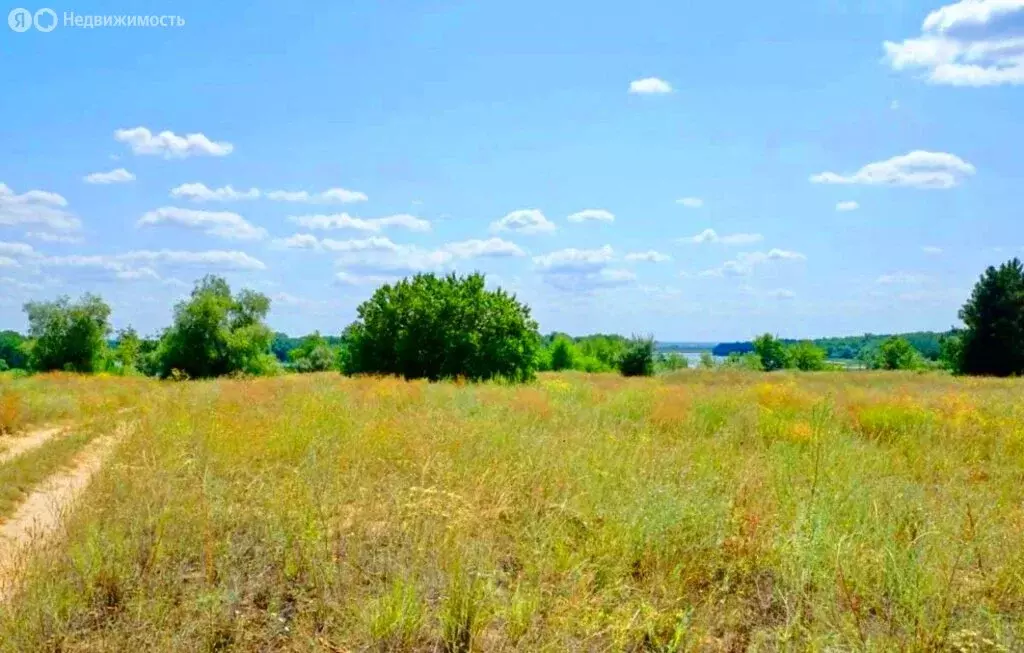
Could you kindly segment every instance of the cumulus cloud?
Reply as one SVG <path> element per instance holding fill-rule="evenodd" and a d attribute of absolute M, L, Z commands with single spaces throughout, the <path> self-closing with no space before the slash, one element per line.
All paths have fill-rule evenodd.
<path fill-rule="evenodd" d="M 441 248 L 452 254 L 455 258 L 466 259 L 484 257 L 521 257 L 526 255 L 525 251 L 514 243 L 498 238 L 491 238 L 486 240 L 474 239 L 458 242 L 448 243 Z"/>
<path fill-rule="evenodd" d="M 31 239 L 38 240 L 42 242 L 54 243 L 73 244 L 81 243 L 83 239 L 79 236 L 64 234 L 55 234 L 48 232 L 27 232 L 24 237 Z"/>
<path fill-rule="evenodd" d="M 185 158 L 191 156 L 225 156 L 231 153 L 235 147 L 230 143 L 213 141 L 201 133 L 193 133 L 179 136 L 169 130 L 155 134 L 147 128 L 141 126 L 128 129 L 117 129 L 114 134 L 115 140 L 127 144 L 135 155 L 158 155 L 167 158 Z"/>
<path fill-rule="evenodd" d="M 363 286 L 378 286 L 394 282 L 401 278 L 401 275 L 395 274 L 360 274 L 342 270 L 336 273 L 335 278 L 336 282 L 340 285 Z"/>
<path fill-rule="evenodd" d="M 524 209 L 510 212 L 506 216 L 491 224 L 491 232 L 512 232 L 524 234 L 550 233 L 556 230 L 556 225 L 549 220 L 540 210 L 532 209 Z"/>
<path fill-rule="evenodd" d="M 614 252 L 610 244 L 597 249 L 586 249 L 568 248 L 552 252 L 548 254 L 534 257 L 533 262 L 538 269 L 552 271 L 577 270 L 592 270 L 604 267 L 614 258 Z"/>
<path fill-rule="evenodd" d="M 16 242 L 8 242 L 0 241 L 0 255 L 8 257 L 30 258 L 39 255 L 32 246 L 24 243 Z"/>
<path fill-rule="evenodd" d="M 266 268 L 263 262 L 243 252 L 221 250 L 191 251 L 165 250 L 140 250 L 108 255 L 78 255 L 41 257 L 36 262 L 39 266 L 59 268 L 89 269 L 108 274 L 114 279 L 127 281 L 150 280 L 161 280 L 160 274 L 153 268 L 162 266 L 175 267 L 183 266 L 230 270 L 262 270 Z"/>
<path fill-rule="evenodd" d="M 211 189 L 201 182 L 183 184 L 170 190 L 170 196 L 174 198 L 200 202 L 217 201 L 222 202 L 258 199 L 261 195 L 260 190 L 256 188 L 240 191 L 235 189 L 230 185 L 215 189 Z"/>
<path fill-rule="evenodd" d="M 676 203 L 681 205 L 687 208 L 694 209 L 700 208 L 704 206 L 704 200 L 700 198 L 696 197 L 685 197 L 676 200 Z"/>
<path fill-rule="evenodd" d="M 38 225 L 61 231 L 77 230 L 81 225 L 80 219 L 67 210 L 67 200 L 59 194 L 37 190 L 31 190 L 21 194 L 17 194 L 5 184 L 0 181 L 0 225 L 5 226 Z"/>
<path fill-rule="evenodd" d="M 765 296 L 774 299 L 779 299 L 784 300 L 793 299 L 796 297 L 796 293 L 792 290 L 779 288 L 781 289 L 769 290 L 764 293 Z"/>
<path fill-rule="evenodd" d="M 288 220 L 306 228 L 327 230 L 334 229 L 350 229 L 371 232 L 378 232 L 390 227 L 398 227 L 417 232 L 425 232 L 431 230 L 431 223 L 427 220 L 408 214 L 400 214 L 378 218 L 366 219 L 353 217 L 346 213 L 341 214 L 294 216 L 290 216 Z"/>
<path fill-rule="evenodd" d="M 268 200 L 285 202 L 321 204 L 366 202 L 369 197 L 364 193 L 341 188 L 332 188 L 320 192 L 274 190 L 265 192 Z"/>
<path fill-rule="evenodd" d="M 884 41 L 885 59 L 894 70 L 921 70 L 928 83 L 957 86 L 987 86 L 1024 84 L 1024 0 L 962 0 L 933 11 L 924 18 L 919 36 L 899 42 Z"/>
<path fill-rule="evenodd" d="M 733 259 L 725 262 L 719 267 L 702 271 L 698 276 L 705 277 L 740 276 L 750 275 L 757 268 L 765 264 L 781 261 L 796 261 L 805 260 L 806 256 L 801 253 L 789 250 L 774 248 L 766 252 L 757 251 L 740 253 Z"/>
<path fill-rule="evenodd" d="M 146 213 L 137 221 L 138 226 L 169 224 L 200 230 L 206 234 L 229 239 L 244 240 L 260 240 L 268 235 L 264 228 L 255 226 L 236 213 L 195 210 L 172 207 L 164 207 Z"/>
<path fill-rule="evenodd" d="M 568 216 L 567 221 L 574 223 L 580 223 L 589 221 L 604 222 L 613 222 L 615 218 L 614 214 L 606 210 L 600 209 L 587 209 L 572 214 Z"/>
<path fill-rule="evenodd" d="M 928 282 L 930 280 L 928 276 L 919 273 L 901 272 L 896 272 L 883 275 L 876 279 L 876 283 L 883 285 L 916 285 Z"/>
<path fill-rule="evenodd" d="M 762 234 L 744 233 L 740 233 L 724 235 L 720 235 L 713 229 L 708 228 L 693 236 L 678 239 L 678 242 L 689 244 L 693 244 L 716 243 L 726 245 L 742 245 L 755 243 L 763 240 Z"/>
<path fill-rule="evenodd" d="M 135 180 L 137 176 L 123 168 L 119 168 L 108 172 L 102 172 L 92 173 L 84 177 L 85 182 L 91 184 L 109 184 L 130 182 Z"/>
<path fill-rule="evenodd" d="M 954 187 L 965 177 L 973 175 L 976 171 L 974 166 L 953 154 L 918 150 L 883 161 L 867 164 L 855 173 L 845 175 L 832 172 L 824 172 L 811 176 L 810 181 L 814 183 L 906 186 L 925 189 L 945 189 Z"/>
<path fill-rule="evenodd" d="M 836 204 L 836 211 L 841 212 L 846 212 L 853 211 L 859 209 L 859 204 L 855 201 L 841 201 Z"/>
<path fill-rule="evenodd" d="M 628 261 L 647 262 L 657 263 L 671 261 L 671 256 L 653 250 L 649 250 L 644 252 L 632 252 L 625 255 L 624 260 Z"/>
<path fill-rule="evenodd" d="M 934 255 L 938 255 L 943 253 L 943 249 L 936 246 L 928 246 L 922 246 L 922 250 L 925 254 Z"/>
<path fill-rule="evenodd" d="M 629 94 L 664 94 L 673 92 L 672 86 L 667 82 L 655 77 L 650 77 L 632 81 L 629 86 Z"/>

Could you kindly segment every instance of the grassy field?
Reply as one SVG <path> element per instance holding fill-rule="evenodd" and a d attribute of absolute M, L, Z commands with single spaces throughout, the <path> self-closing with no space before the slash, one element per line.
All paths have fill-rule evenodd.
<path fill-rule="evenodd" d="M 61 383 L 112 408 L 131 407 L 137 423 L 77 506 L 57 547 L 39 552 L 18 598 L 0 608 L 0 651 L 352 651 L 371 650 L 670 651 L 825 650 L 1024 651 L 1024 381 L 955 379 L 949 376 L 888 373 L 759 374 L 730 371 L 686 371 L 650 380 L 578 374 L 544 375 L 537 383 L 520 387 L 345 378 L 332 374 L 240 381 L 165 383 L 112 379 L 36 378 L 7 382 L 6 393 L 38 409 Z"/>

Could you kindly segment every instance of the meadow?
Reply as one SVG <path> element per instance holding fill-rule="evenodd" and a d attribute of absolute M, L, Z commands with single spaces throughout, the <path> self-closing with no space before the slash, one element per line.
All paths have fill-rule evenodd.
<path fill-rule="evenodd" d="M 17 595 L 0 605 L 0 651 L 1024 651 L 1024 381 L 964 378 L 935 373 L 686 370 L 653 378 L 625 378 L 611 374 L 543 373 L 536 382 L 521 385 L 408 382 L 392 378 L 348 378 L 332 373 L 257 379 L 175 382 L 46 374 L 0 382 L 0 414 L 12 432 L 61 421 L 90 426 L 0 465 L 0 479 L 20 478 L 19 493 L 0 488 L 0 522 L 39 475 L 11 471 L 25 455 L 40 455 L 48 471 L 68 462 L 95 432 L 129 421 L 114 452 L 69 513 L 58 539 L 37 551 L 22 575 Z"/>

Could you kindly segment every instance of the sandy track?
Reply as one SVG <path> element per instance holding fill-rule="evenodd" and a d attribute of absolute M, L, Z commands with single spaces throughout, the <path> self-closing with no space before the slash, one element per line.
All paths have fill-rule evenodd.
<path fill-rule="evenodd" d="M 24 453 L 40 446 L 54 437 L 67 431 L 66 427 L 50 427 L 29 432 L 27 435 L 14 437 L 5 436 L 2 441 L 7 446 L 0 451 L 0 464 L 12 459 Z"/>
<path fill-rule="evenodd" d="M 15 591 L 23 568 L 30 556 L 54 537 L 74 501 L 88 485 L 93 476 L 100 470 L 121 437 L 117 436 L 105 436 L 94 439 L 73 459 L 73 467 L 53 475 L 38 486 L 26 499 L 11 518 L 0 525 L 0 603 L 9 598 Z"/>

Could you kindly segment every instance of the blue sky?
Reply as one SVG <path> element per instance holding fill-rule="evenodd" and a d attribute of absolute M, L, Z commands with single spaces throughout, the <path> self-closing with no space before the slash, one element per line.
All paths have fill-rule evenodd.
<path fill-rule="evenodd" d="M 983 268 L 1024 252 L 1024 226 L 1018 197 L 1024 175 L 1024 0 L 864 1 L 800 3 L 386 2 L 355 0 L 339 3 L 152 2 L 148 14 L 182 16 L 183 26 L 85 29 L 63 24 L 63 15 L 137 15 L 137 3 L 51 4 L 61 23 L 51 32 L 0 30 L 0 328 L 25 329 L 22 302 L 93 291 L 112 303 L 114 324 L 152 333 L 169 323 L 172 305 L 206 272 L 272 297 L 271 326 L 292 333 L 339 333 L 377 283 L 419 270 L 480 270 L 531 305 L 543 331 L 650 333 L 663 340 L 743 340 L 766 330 L 793 337 L 948 328 Z"/>

